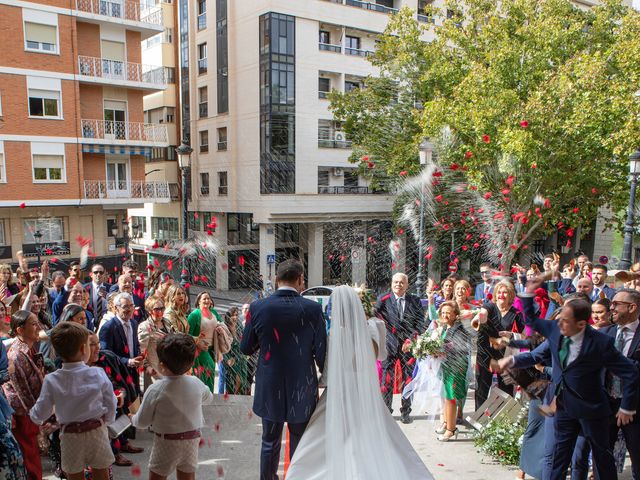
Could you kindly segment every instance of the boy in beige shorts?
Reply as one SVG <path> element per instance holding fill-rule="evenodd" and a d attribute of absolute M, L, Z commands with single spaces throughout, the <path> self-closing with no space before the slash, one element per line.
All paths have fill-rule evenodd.
<path fill-rule="evenodd" d="M 183 334 L 168 334 L 157 344 L 157 353 L 159 361 L 159 372 L 163 377 L 153 383 L 146 391 L 140 408 L 132 420 L 133 425 L 139 428 L 151 427 L 154 434 L 154 441 L 149 464 L 149 480 L 163 480 L 176 471 L 177 480 L 193 480 L 197 469 L 200 428 L 204 425 L 202 409 L 202 404 L 212 404 L 213 396 L 207 386 L 196 377 L 187 375 L 193 364 L 196 353 L 196 344 L 191 336 Z"/>
<path fill-rule="evenodd" d="M 37 424 L 42 424 L 50 418 L 55 409 L 56 418 L 61 430 L 60 438 L 61 446 L 61 467 L 70 480 L 84 480 L 84 467 L 92 467 L 92 477 L 97 480 L 108 480 L 108 467 L 115 461 L 111 448 L 106 425 L 114 421 L 117 401 L 110 380 L 102 369 L 86 365 L 90 352 L 89 340 L 90 332 L 83 326 L 73 322 L 61 322 L 51 331 L 50 342 L 63 363 L 62 368 L 45 376 L 40 395 L 35 405 L 30 412 L 31 420 Z"/>

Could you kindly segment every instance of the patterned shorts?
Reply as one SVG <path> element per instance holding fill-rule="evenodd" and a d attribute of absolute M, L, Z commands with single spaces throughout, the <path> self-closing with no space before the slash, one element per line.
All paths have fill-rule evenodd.
<path fill-rule="evenodd" d="M 168 440 L 154 435 L 154 441 L 149 462 L 149 470 L 161 476 L 168 476 L 177 470 L 186 473 L 192 473 L 196 472 L 198 463 L 198 453 L 200 438 L 183 440 Z"/>
<path fill-rule="evenodd" d="M 101 427 L 84 433 L 60 433 L 61 451 L 61 466 L 63 470 L 68 473 L 80 473 L 88 466 L 97 469 L 107 469 L 115 460 L 111 447 L 106 426 Z"/>

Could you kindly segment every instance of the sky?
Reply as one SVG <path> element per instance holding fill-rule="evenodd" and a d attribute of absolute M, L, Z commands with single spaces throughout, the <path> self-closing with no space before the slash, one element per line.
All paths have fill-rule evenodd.
<path fill-rule="evenodd" d="M 633 0 L 633 5 L 635 8 L 640 10 L 640 0 Z"/>

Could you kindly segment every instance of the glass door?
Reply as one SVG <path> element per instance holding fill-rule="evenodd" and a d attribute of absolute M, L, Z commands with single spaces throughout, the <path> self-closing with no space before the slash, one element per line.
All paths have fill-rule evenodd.
<path fill-rule="evenodd" d="M 107 190 L 108 198 L 128 198 L 130 195 L 130 185 L 128 171 L 128 159 L 120 158 L 122 159 L 107 159 L 107 170 L 106 174 L 107 182 Z"/>
<path fill-rule="evenodd" d="M 105 138 L 109 139 L 124 140 L 128 138 L 127 134 L 126 119 L 126 102 L 116 101 L 105 101 L 104 106 L 104 118 L 105 124 L 104 128 L 105 134 Z"/>

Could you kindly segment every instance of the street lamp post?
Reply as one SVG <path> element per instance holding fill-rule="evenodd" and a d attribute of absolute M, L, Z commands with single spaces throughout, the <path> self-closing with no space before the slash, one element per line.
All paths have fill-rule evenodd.
<path fill-rule="evenodd" d="M 425 216 L 424 207 L 425 199 L 424 190 L 424 186 L 421 182 L 420 187 L 420 208 L 418 244 L 418 270 L 416 282 L 416 293 L 421 299 L 424 294 L 425 277 L 424 272 L 424 214 Z M 432 148 L 431 142 L 424 138 L 419 147 L 420 164 L 423 169 L 427 162 L 428 153 Z"/>
<path fill-rule="evenodd" d="M 180 146 L 176 150 L 177 157 L 182 179 L 182 239 L 184 243 L 188 238 L 188 211 L 187 180 L 190 168 L 191 156 L 193 149 L 183 140 Z M 189 283 L 189 273 L 186 268 L 185 259 L 185 255 L 181 255 L 181 285 L 185 288 L 186 283 Z"/>
<path fill-rule="evenodd" d="M 634 215 L 637 185 L 640 172 L 640 148 L 633 153 L 629 157 L 630 173 L 630 190 L 629 203 L 627 213 L 627 218 L 624 229 L 624 240 L 621 258 L 619 265 L 620 270 L 627 270 L 631 267 L 632 261 L 632 254 L 633 238 L 635 230 L 634 225 L 635 222 Z"/>
<path fill-rule="evenodd" d="M 33 235 L 35 240 L 36 246 L 37 264 L 38 268 L 40 268 L 41 262 L 41 239 L 43 235 L 38 229 L 37 231 L 35 231 Z"/>
<path fill-rule="evenodd" d="M 123 231 L 123 236 L 124 250 L 125 250 L 123 258 L 123 262 L 129 259 L 129 243 L 130 239 L 129 232 L 129 223 L 128 221 L 125 217 L 122 221 Z"/>

